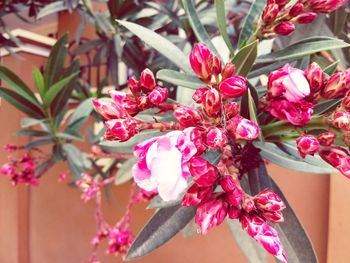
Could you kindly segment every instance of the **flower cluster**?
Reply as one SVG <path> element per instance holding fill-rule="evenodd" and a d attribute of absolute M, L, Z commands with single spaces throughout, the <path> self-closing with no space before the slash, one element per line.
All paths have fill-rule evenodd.
<path fill-rule="evenodd" d="M 267 4 L 264 9 L 262 16 L 262 24 L 260 32 L 258 37 L 266 38 L 270 38 L 279 35 L 283 35 L 283 36 L 291 34 L 295 29 L 295 24 L 307 24 L 313 22 L 317 17 L 319 13 L 328 13 L 333 11 L 337 9 L 347 1 L 345 0 L 299 0 L 295 4 L 291 5 L 285 0 L 269 0 Z"/>
<path fill-rule="evenodd" d="M 25 184 L 34 186 L 38 186 L 40 181 L 36 174 L 35 170 L 36 166 L 36 159 L 29 154 L 29 152 L 24 152 L 20 158 L 16 159 L 11 156 L 8 157 L 8 162 L 2 166 L 0 170 L 2 174 L 11 178 L 12 185 Z M 23 148 L 10 144 L 6 144 L 4 147 L 5 151 L 10 153 Z"/>

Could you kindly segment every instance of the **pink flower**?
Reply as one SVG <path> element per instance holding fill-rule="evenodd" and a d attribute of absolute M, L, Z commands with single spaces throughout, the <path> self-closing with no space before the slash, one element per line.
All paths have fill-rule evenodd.
<path fill-rule="evenodd" d="M 343 148 L 336 146 L 330 146 L 328 147 L 321 147 L 319 154 L 324 161 L 325 161 L 335 168 L 341 173 L 347 177 L 350 178 L 350 157 L 348 151 Z"/>
<path fill-rule="evenodd" d="M 324 86 L 326 78 L 326 75 L 320 67 L 316 62 L 313 62 L 313 63 L 309 65 L 305 72 L 305 76 L 309 83 L 311 89 L 314 93 L 318 91 Z"/>
<path fill-rule="evenodd" d="M 292 22 L 288 21 L 284 21 L 280 23 L 274 28 L 274 32 L 279 35 L 286 36 L 290 34 L 295 30 L 295 26 Z"/>
<path fill-rule="evenodd" d="M 119 227 L 115 227 L 109 231 L 108 238 L 108 247 L 106 251 L 107 254 L 117 254 L 115 255 L 122 254 L 122 255 L 126 254 L 130 246 L 134 240 L 134 237 L 132 233 L 128 230 L 123 230 L 123 229 Z"/>
<path fill-rule="evenodd" d="M 17 146 L 13 144 L 5 144 L 4 147 L 3 147 L 6 152 L 10 153 L 15 151 L 19 149 L 20 147 Z"/>
<path fill-rule="evenodd" d="M 305 101 L 296 102 L 294 103 L 287 100 L 278 100 L 272 101 L 266 109 L 275 117 L 281 120 L 286 120 L 294 125 L 299 126 L 303 126 L 309 122 L 313 113 L 313 104 Z"/>
<path fill-rule="evenodd" d="M 204 110 L 206 114 L 210 117 L 211 117 L 215 118 L 219 116 L 221 112 L 222 101 L 222 97 L 220 94 L 216 89 L 212 88 L 208 90 L 203 97 L 203 102 L 202 100 Z"/>
<path fill-rule="evenodd" d="M 333 144 L 336 138 L 336 135 L 333 133 L 329 131 L 322 133 L 317 136 L 318 142 L 319 140 L 320 145 L 325 146 L 329 146 Z"/>
<path fill-rule="evenodd" d="M 296 139 L 297 146 L 299 153 L 302 158 L 305 158 L 307 154 L 308 155 L 312 155 L 312 156 L 319 151 L 320 147 L 320 144 L 318 140 L 315 136 L 311 135 L 307 135 L 305 134 Z"/>
<path fill-rule="evenodd" d="M 1 173 L 6 176 L 11 176 L 15 175 L 16 169 L 16 167 L 8 163 L 4 164 L 1 168 Z"/>
<path fill-rule="evenodd" d="M 322 97 L 326 98 L 327 99 L 334 99 L 342 96 L 346 93 L 349 88 L 350 80 L 350 71 L 342 71 L 334 74 L 328 79 L 324 88 L 321 93 Z"/>
<path fill-rule="evenodd" d="M 321 13 L 329 13 L 337 9 L 345 3 L 348 1 L 346 0 L 310 0 L 309 3 L 310 6 L 313 11 Z"/>
<path fill-rule="evenodd" d="M 128 115 L 127 114 L 124 108 L 123 108 L 119 105 L 113 102 L 109 102 L 104 100 L 100 100 L 94 99 L 93 101 L 93 105 L 95 109 L 99 114 L 100 116 L 106 120 L 117 119 L 124 118 Z"/>
<path fill-rule="evenodd" d="M 198 43 L 194 45 L 193 49 L 190 54 L 189 60 L 192 68 L 196 75 L 205 82 L 210 81 L 211 77 L 211 71 L 209 67 L 209 59 L 211 52 L 207 46 L 202 43 Z"/>
<path fill-rule="evenodd" d="M 238 116 L 231 118 L 227 123 L 227 130 L 228 132 L 231 137 L 237 140 L 252 140 L 256 139 L 259 135 L 260 131 L 259 126 L 254 122 L 250 120 L 244 118 L 240 116 Z"/>
<path fill-rule="evenodd" d="M 77 181 L 76 180 L 76 184 L 83 192 L 81 196 L 81 197 L 85 203 L 86 202 L 90 200 L 90 199 L 96 196 L 96 194 L 100 192 L 101 186 L 100 182 L 96 181 L 92 176 L 86 173 L 82 173 L 84 174 L 81 174 L 81 179 Z"/>
<path fill-rule="evenodd" d="M 336 127 L 344 131 L 350 131 L 350 113 L 341 111 L 340 111 L 333 113 L 333 120 L 332 124 Z"/>
<path fill-rule="evenodd" d="M 287 263 L 287 258 L 285 252 L 278 235 L 277 231 L 266 223 L 262 218 L 254 214 L 250 214 L 242 213 L 239 218 L 243 229 L 253 238 L 266 250 L 271 254 L 281 261 Z"/>
<path fill-rule="evenodd" d="M 247 90 L 246 78 L 239 76 L 234 76 L 226 79 L 222 81 L 219 85 L 219 89 L 221 92 L 224 98 L 238 98 L 245 94 Z"/>
<path fill-rule="evenodd" d="M 134 155 L 140 159 L 134 166 L 132 169 L 133 176 L 135 181 L 139 187 L 145 190 L 150 191 L 157 189 L 161 198 L 165 201 L 175 200 L 178 199 L 188 186 L 187 179 L 190 175 L 188 167 L 188 161 L 198 152 L 193 142 L 185 135 L 186 131 L 173 131 L 168 134 L 150 139 L 135 146 Z"/>
<path fill-rule="evenodd" d="M 198 206 L 196 214 L 195 219 L 196 224 L 200 227 L 200 232 L 205 235 L 210 229 L 222 223 L 227 215 L 228 209 L 227 203 L 226 203 L 222 194 L 218 193 L 212 195 L 212 197 L 203 202 Z"/>
<path fill-rule="evenodd" d="M 345 110 L 350 112 L 350 90 L 348 91 L 347 92 L 341 102 L 341 105 Z"/>
<path fill-rule="evenodd" d="M 231 219 L 238 219 L 240 215 L 241 211 L 240 209 L 234 206 L 230 206 L 228 210 L 228 217 Z"/>
<path fill-rule="evenodd" d="M 310 94 L 310 87 L 308 82 L 304 75 L 304 71 L 291 67 L 288 63 L 282 68 L 273 72 L 269 75 L 268 82 L 268 99 L 277 98 L 281 96 L 285 97 L 288 101 L 292 102 L 296 102 L 300 101 Z"/>
<path fill-rule="evenodd" d="M 225 146 L 228 142 L 226 135 L 222 129 L 215 127 L 213 127 L 209 129 L 206 140 L 207 144 L 210 148 L 217 149 L 219 149 Z"/>
<path fill-rule="evenodd" d="M 279 196 L 275 193 L 269 189 L 266 189 L 261 192 L 254 197 L 254 201 L 257 208 L 263 211 L 274 212 L 280 211 L 286 208 L 286 206 Z"/>
<path fill-rule="evenodd" d="M 221 75 L 223 80 L 224 80 L 232 76 L 234 73 L 236 69 L 235 65 L 231 63 L 226 63 L 226 64 L 222 70 Z"/>
<path fill-rule="evenodd" d="M 208 187 L 213 185 L 217 178 L 218 171 L 217 170 L 215 166 L 214 166 L 204 159 L 198 156 L 194 156 L 190 161 L 190 165 L 189 169 L 193 179 L 196 184 L 202 187 Z"/>
<path fill-rule="evenodd" d="M 153 73 L 150 69 L 146 68 L 141 73 L 140 77 L 140 81 L 139 83 L 142 90 L 143 91 L 146 93 L 148 93 L 152 91 L 155 87 L 156 83 L 155 78 Z"/>
<path fill-rule="evenodd" d="M 155 87 L 154 90 L 153 90 L 149 93 L 148 97 L 151 103 L 155 104 L 156 105 L 163 103 L 167 100 L 168 96 L 168 89 L 159 87 Z"/>
<path fill-rule="evenodd" d="M 193 127 L 198 125 L 202 123 L 203 122 L 203 118 L 201 114 L 196 110 L 191 107 L 185 106 L 180 106 L 176 108 L 173 113 L 176 119 L 177 119 L 181 126 L 186 127 Z"/>

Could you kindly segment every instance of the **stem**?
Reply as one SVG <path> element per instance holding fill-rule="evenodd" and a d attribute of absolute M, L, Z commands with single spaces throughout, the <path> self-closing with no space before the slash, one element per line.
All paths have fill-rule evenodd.
<path fill-rule="evenodd" d="M 52 134 L 57 144 L 62 144 L 62 143 L 61 139 L 57 137 L 57 128 L 55 124 L 54 119 L 52 117 L 50 110 L 47 110 L 46 112 L 46 116 L 49 122 L 49 126 Z"/>

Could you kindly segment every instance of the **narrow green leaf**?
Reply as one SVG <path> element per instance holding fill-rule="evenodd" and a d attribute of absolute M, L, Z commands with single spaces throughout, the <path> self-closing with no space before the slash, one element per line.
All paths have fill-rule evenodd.
<path fill-rule="evenodd" d="M 214 52 L 218 55 L 220 55 L 211 41 L 209 36 L 207 32 L 201 22 L 196 11 L 195 5 L 193 0 L 182 0 L 183 5 L 187 15 L 187 17 L 194 32 L 198 41 L 201 42 L 205 43 L 208 47 L 208 48 Z"/>
<path fill-rule="evenodd" d="M 6 101 L 15 107 L 19 110 L 31 117 L 35 118 L 40 119 L 45 117 L 43 111 L 34 104 L 24 98 L 15 92 L 11 90 L 1 87 L 0 88 L 0 97 L 4 98 Z"/>
<path fill-rule="evenodd" d="M 331 24 L 331 28 L 335 36 L 339 36 L 340 33 L 344 30 L 344 26 L 347 20 L 349 15 L 346 10 L 345 8 L 340 8 L 338 9 L 332 13 L 331 14 L 330 18 Z"/>
<path fill-rule="evenodd" d="M 90 98 L 84 101 L 75 109 L 68 122 L 68 127 L 66 127 L 70 130 L 79 130 L 82 125 L 87 121 L 93 110 L 92 98 Z"/>
<path fill-rule="evenodd" d="M 40 139 L 38 140 L 32 141 L 28 143 L 24 146 L 25 149 L 29 149 L 44 145 L 51 144 L 55 143 L 53 139 Z"/>
<path fill-rule="evenodd" d="M 252 97 L 250 89 L 248 89 L 248 104 L 250 120 L 254 121 L 255 123 L 259 125 L 259 124 L 256 111 L 256 106 L 253 97 Z M 262 132 L 260 132 L 258 137 L 260 141 L 264 141 L 263 135 Z"/>
<path fill-rule="evenodd" d="M 30 118 L 26 118 L 21 120 L 21 127 L 24 128 L 30 127 L 35 125 L 43 123 L 45 121 L 42 119 L 36 119 Z"/>
<path fill-rule="evenodd" d="M 62 148 L 66 155 L 67 161 L 68 161 L 68 165 L 72 174 L 74 180 L 76 181 L 80 179 L 81 178 L 80 174 L 84 172 L 91 167 L 91 162 L 88 158 L 86 154 L 81 152 L 77 147 L 72 144 L 63 144 Z"/>
<path fill-rule="evenodd" d="M 159 79 L 177 86 L 186 87 L 192 89 L 196 89 L 205 86 L 205 84 L 195 76 L 175 71 L 173 70 L 163 69 L 158 71 L 156 75 L 157 79 Z"/>
<path fill-rule="evenodd" d="M 44 78 L 42 74 L 38 68 L 34 68 L 33 72 L 33 76 L 36 87 L 39 92 L 39 93 L 42 99 L 44 96 L 46 91 L 45 88 Z"/>
<path fill-rule="evenodd" d="M 51 133 L 46 131 L 38 130 L 20 130 L 16 132 L 16 135 L 21 136 L 31 136 L 36 137 L 51 136 Z"/>
<path fill-rule="evenodd" d="M 235 66 L 236 66 L 236 70 L 235 74 L 245 76 L 247 76 L 253 66 L 257 56 L 258 39 L 252 43 L 239 50 L 239 51 L 234 57 L 232 61 Z"/>
<path fill-rule="evenodd" d="M 66 132 L 60 132 L 55 135 L 59 138 L 70 140 L 83 141 L 83 137 L 80 134 L 76 133 L 78 134 L 69 133 L 65 131 Z"/>
<path fill-rule="evenodd" d="M 193 73 L 190 66 L 188 57 L 176 46 L 171 42 L 162 36 L 144 27 L 134 23 L 126 21 L 117 20 L 121 25 L 125 27 L 146 43 L 152 47 L 160 53 L 167 58 L 186 73 Z"/>
<path fill-rule="evenodd" d="M 75 73 L 71 75 L 60 80 L 51 86 L 46 93 L 43 99 L 44 107 L 48 107 L 52 102 L 60 91 L 62 91 L 70 81 L 78 75 L 78 73 Z"/>
<path fill-rule="evenodd" d="M 181 202 L 182 198 L 178 199 L 179 200 L 169 201 L 165 201 L 158 195 L 152 199 L 147 207 L 147 209 L 161 208 L 170 207 L 177 205 L 179 205 Z"/>
<path fill-rule="evenodd" d="M 40 10 L 36 17 L 36 19 L 39 19 L 49 15 L 59 13 L 57 12 L 63 11 L 68 9 L 68 7 L 65 3 L 65 1 L 55 1 L 45 6 L 41 9 Z"/>
<path fill-rule="evenodd" d="M 339 61 L 335 61 L 335 62 L 329 65 L 323 69 L 323 70 L 326 74 L 330 76 L 334 74 L 335 73 L 339 63 Z"/>
<path fill-rule="evenodd" d="M 128 181 L 133 177 L 132 172 L 131 170 L 133 166 L 138 160 L 136 157 L 131 157 L 131 158 L 125 161 L 118 170 L 116 174 L 115 185 L 119 185 L 124 183 Z"/>
<path fill-rule="evenodd" d="M 216 17 L 218 26 L 220 33 L 223 38 L 230 52 L 232 57 L 234 56 L 234 53 L 235 51 L 231 43 L 229 36 L 227 32 L 226 15 L 224 0 L 215 0 L 216 13 Z"/>
<path fill-rule="evenodd" d="M 125 258 L 127 260 L 134 259 L 145 255 L 151 252 L 162 245 L 174 236 L 188 224 L 192 219 L 195 215 L 196 207 L 184 207 L 180 205 L 164 208 L 159 209 L 137 236 L 135 240 L 131 246 Z"/>
<path fill-rule="evenodd" d="M 321 51 L 337 49 L 342 48 L 349 47 L 350 45 L 342 40 L 337 39 L 325 38 L 315 37 L 317 38 L 309 38 L 307 41 L 303 40 L 299 42 L 289 46 L 283 49 L 269 54 L 263 55 L 257 58 L 256 63 L 268 63 L 277 61 L 282 60 L 294 58 L 295 59 L 300 58 L 304 56 L 316 53 Z"/>
<path fill-rule="evenodd" d="M 244 47 L 247 43 L 247 41 L 252 38 L 251 37 L 256 29 L 256 22 L 259 21 L 264 8 L 266 6 L 267 0 L 254 0 L 252 3 L 250 8 L 248 14 L 243 22 L 243 24 L 238 43 L 239 48 L 240 48 Z"/>
<path fill-rule="evenodd" d="M 336 108 L 341 102 L 342 98 L 338 99 L 335 99 L 323 101 L 319 103 L 314 106 L 314 115 L 320 115 L 331 110 Z"/>

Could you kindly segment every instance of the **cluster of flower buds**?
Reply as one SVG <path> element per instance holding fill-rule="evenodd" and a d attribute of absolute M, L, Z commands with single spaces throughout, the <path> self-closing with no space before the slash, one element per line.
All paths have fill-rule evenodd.
<path fill-rule="evenodd" d="M 8 158 L 8 163 L 4 164 L 1 168 L 0 172 L 4 175 L 10 177 L 11 181 L 14 186 L 18 184 L 25 184 L 34 186 L 38 186 L 40 181 L 35 171 L 36 165 L 36 159 L 29 154 L 28 152 L 24 152 L 20 158 L 16 159 L 10 156 Z M 10 153 L 23 148 L 24 147 L 18 147 L 14 145 L 10 144 L 6 144 L 4 147 L 5 151 Z"/>
<path fill-rule="evenodd" d="M 282 0 L 269 0 L 263 11 L 262 18 L 262 23 L 260 31 L 257 37 L 262 38 L 270 38 L 276 35 L 280 35 L 285 36 L 291 34 L 295 29 L 295 24 L 307 24 L 313 22 L 317 17 L 319 13 L 328 13 L 333 11 L 337 9 L 347 1 L 345 0 L 310 0 L 312 1 L 300 0 L 295 3 L 296 4 L 290 5 L 288 1 Z"/>

